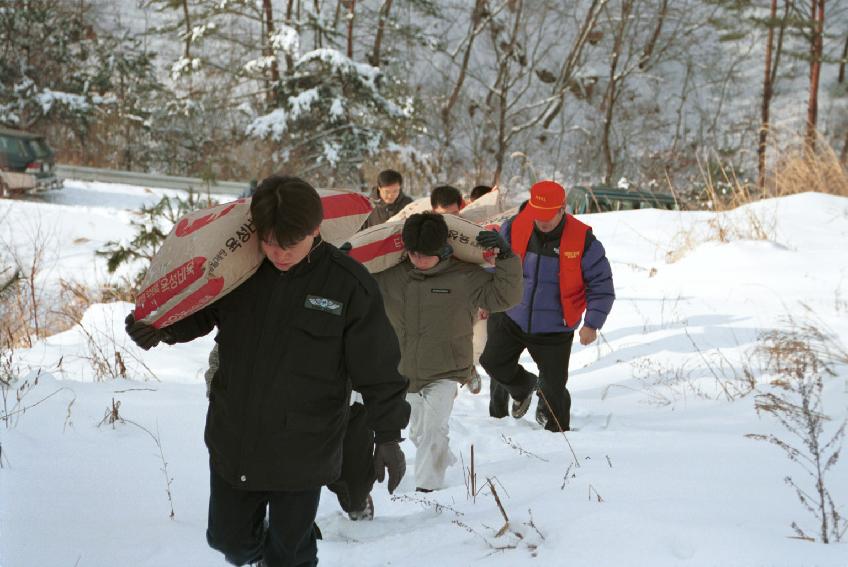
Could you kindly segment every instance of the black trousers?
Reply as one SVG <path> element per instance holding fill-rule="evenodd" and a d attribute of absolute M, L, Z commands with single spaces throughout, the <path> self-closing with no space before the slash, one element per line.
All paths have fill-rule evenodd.
<path fill-rule="evenodd" d="M 234 488 L 210 467 L 210 495 L 207 540 L 211 547 L 223 553 L 227 561 L 235 565 L 243 565 L 261 560 L 269 567 L 313 567 L 318 564 L 315 521 L 320 495 L 320 487 L 302 491 L 245 491 Z"/>
<path fill-rule="evenodd" d="M 574 333 L 527 334 L 504 313 L 494 313 L 489 317 L 487 326 L 488 336 L 486 346 L 480 358 L 480 363 L 490 377 L 490 415 L 498 418 L 507 416 L 509 396 L 517 400 L 524 400 L 538 386 L 541 393 L 539 403 L 545 406 L 543 412 L 549 406 L 555 419 L 549 416 L 545 428 L 551 431 L 569 430 L 571 399 L 567 388 L 568 368 Z M 540 373 L 538 378 L 518 363 L 521 354 L 526 349 L 538 367 Z"/>
<path fill-rule="evenodd" d="M 336 495 L 342 508 L 345 512 L 359 511 L 365 508 L 366 502 L 376 479 L 373 462 L 374 446 L 374 432 L 367 426 L 365 406 L 359 403 L 354 403 L 351 407 L 346 431 L 343 443 L 343 460 L 341 478 L 327 486 Z"/>

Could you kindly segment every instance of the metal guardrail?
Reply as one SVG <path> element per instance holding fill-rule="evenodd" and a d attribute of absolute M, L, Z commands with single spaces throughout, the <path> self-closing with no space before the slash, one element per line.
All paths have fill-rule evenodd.
<path fill-rule="evenodd" d="M 248 182 L 218 181 L 209 183 L 199 178 L 161 175 L 78 166 L 57 164 L 55 170 L 57 176 L 63 178 L 110 183 L 119 183 L 143 187 L 186 190 L 192 189 L 198 192 L 206 192 L 207 188 L 212 193 L 240 195 L 248 188 Z"/>

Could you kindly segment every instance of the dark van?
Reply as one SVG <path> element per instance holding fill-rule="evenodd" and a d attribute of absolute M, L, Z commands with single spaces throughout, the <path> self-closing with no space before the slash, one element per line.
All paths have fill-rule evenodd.
<path fill-rule="evenodd" d="M 36 183 L 35 191 L 62 188 L 62 180 L 55 175 L 55 154 L 48 144 L 43 136 L 19 130 L 0 127 L 0 170 L 16 173 L 25 173 L 35 177 Z"/>
<path fill-rule="evenodd" d="M 680 202 L 674 195 L 667 193 L 660 193 L 600 186 L 585 187 L 581 186 L 576 186 L 569 189 L 567 195 L 567 204 L 572 214 L 581 214 L 650 208 L 676 210 L 680 210 Z"/>

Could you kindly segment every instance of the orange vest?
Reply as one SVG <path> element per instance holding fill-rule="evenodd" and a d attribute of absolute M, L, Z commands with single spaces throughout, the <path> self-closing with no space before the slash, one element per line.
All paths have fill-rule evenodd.
<path fill-rule="evenodd" d="M 561 237 L 559 249 L 559 279 L 561 304 L 565 323 L 570 327 L 577 326 L 586 308 L 585 286 L 583 280 L 581 262 L 584 250 L 586 234 L 591 227 L 583 223 L 571 215 L 566 213 L 566 220 Z M 523 262 L 534 227 L 534 220 L 527 215 L 520 213 L 513 221 L 511 225 L 511 245 L 515 253 L 519 255 Z"/>

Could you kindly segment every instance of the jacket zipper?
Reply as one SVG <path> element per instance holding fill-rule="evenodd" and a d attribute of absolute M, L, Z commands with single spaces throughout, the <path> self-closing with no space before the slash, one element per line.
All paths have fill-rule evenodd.
<path fill-rule="evenodd" d="M 528 317 L 528 328 L 527 333 L 530 334 L 532 333 L 532 324 L 533 308 L 535 301 L 535 296 L 537 289 L 539 272 L 541 260 L 541 254 L 537 254 L 536 264 L 535 271 L 534 283 L 531 294 Z M 532 235 L 531 238 L 532 241 Z"/>

